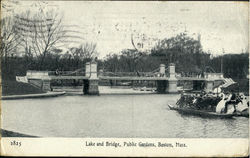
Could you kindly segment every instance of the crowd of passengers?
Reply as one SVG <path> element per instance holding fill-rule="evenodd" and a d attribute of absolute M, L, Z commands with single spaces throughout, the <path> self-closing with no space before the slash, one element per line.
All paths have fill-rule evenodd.
<path fill-rule="evenodd" d="M 200 110 L 211 112 L 222 113 L 231 114 L 237 112 L 247 112 L 249 107 L 249 102 L 247 97 L 242 93 L 228 93 L 230 92 L 217 94 L 209 92 L 211 93 L 200 92 L 202 93 L 196 94 L 186 95 L 182 94 L 180 99 L 177 101 L 177 105 L 181 108 L 187 108 L 191 109 Z"/>

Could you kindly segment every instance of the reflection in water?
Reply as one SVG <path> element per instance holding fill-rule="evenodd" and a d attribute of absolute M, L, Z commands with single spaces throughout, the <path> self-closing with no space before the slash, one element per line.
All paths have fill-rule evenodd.
<path fill-rule="evenodd" d="M 203 119 L 202 122 L 203 125 L 204 123 L 203 130 L 203 135 L 207 135 L 207 129 L 208 131 L 207 122 L 208 120 L 207 119 Z"/>
<path fill-rule="evenodd" d="M 131 137 L 178 138 L 213 138 L 248 137 L 248 118 L 222 119 L 211 119 L 194 116 L 181 115 L 177 112 L 168 109 L 167 104 L 174 104 L 180 95 L 161 95 L 145 94 L 143 95 L 112 95 L 90 96 L 63 96 L 55 98 L 30 99 L 22 100 L 6 100 L 2 101 L 3 125 L 4 129 L 31 135 L 50 137 Z"/>

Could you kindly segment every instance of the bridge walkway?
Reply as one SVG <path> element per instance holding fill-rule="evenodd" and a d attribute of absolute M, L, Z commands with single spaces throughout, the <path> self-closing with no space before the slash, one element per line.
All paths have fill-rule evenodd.
<path fill-rule="evenodd" d="M 138 76 L 98 76 L 99 79 L 104 80 L 136 80 L 141 81 L 139 80 L 150 81 L 164 80 L 168 80 L 171 78 L 167 77 L 158 77 Z M 212 78 L 208 78 L 190 77 L 184 77 L 176 76 L 177 81 L 178 80 L 189 81 L 195 81 L 193 80 L 199 81 L 214 80 L 224 80 L 224 78 L 216 77 Z M 49 75 L 49 78 L 53 80 L 75 79 L 78 80 L 84 79 L 88 79 L 91 77 L 87 76 L 63 76 Z"/>

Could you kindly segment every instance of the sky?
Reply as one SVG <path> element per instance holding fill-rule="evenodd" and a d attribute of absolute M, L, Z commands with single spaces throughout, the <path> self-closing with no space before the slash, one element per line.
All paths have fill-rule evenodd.
<path fill-rule="evenodd" d="M 199 33 L 201 37 L 201 43 L 205 51 L 210 51 L 214 56 L 221 55 L 224 49 L 225 53 L 240 53 L 244 50 L 248 49 L 248 2 L 242 2 L 177 2 L 151 1 L 145 2 L 139 1 L 135 2 L 125 1 L 109 2 L 97 1 L 93 2 L 87 1 L 47 1 L 39 5 L 47 9 L 53 8 L 63 16 L 63 24 L 70 27 L 78 31 L 77 35 L 81 37 L 68 45 L 68 47 L 77 46 L 84 42 L 93 42 L 97 44 L 97 50 L 101 58 L 110 53 L 117 53 L 124 49 L 133 49 L 131 38 L 137 43 L 143 43 L 143 48 L 136 44 L 137 48 L 143 51 L 146 51 L 153 47 L 155 43 L 161 39 L 173 37 L 179 33 L 185 31 L 190 36 L 197 39 Z M 29 8 L 36 11 L 38 6 L 32 1 L 23 1 L 14 7 L 17 14 L 22 10 Z"/>

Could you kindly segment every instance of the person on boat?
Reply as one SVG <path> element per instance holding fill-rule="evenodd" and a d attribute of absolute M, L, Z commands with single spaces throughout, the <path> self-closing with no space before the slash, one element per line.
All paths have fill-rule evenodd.
<path fill-rule="evenodd" d="M 249 117 L 249 102 L 246 96 L 245 98 L 244 96 L 243 101 L 243 106 L 247 108 L 244 108 L 244 110 L 242 110 L 241 114 L 243 114 L 244 116 L 244 114 Z"/>
<path fill-rule="evenodd" d="M 236 104 L 235 108 L 236 106 L 236 112 L 239 112 L 240 113 L 246 110 L 248 110 L 247 99 L 244 95 L 245 94 L 240 94 L 239 99 L 241 100 Z"/>
<path fill-rule="evenodd" d="M 196 104 L 197 102 L 197 97 L 199 96 L 195 96 L 192 101 L 193 104 Z"/>
<path fill-rule="evenodd" d="M 194 108 L 195 100 L 194 102 L 195 98 L 193 95 L 186 95 L 182 94 L 180 99 L 178 100 L 176 104 L 181 108 Z"/>
<path fill-rule="evenodd" d="M 184 105 L 189 108 L 193 108 L 194 107 L 193 104 L 193 99 L 194 99 L 193 95 L 187 95 L 185 99 Z"/>
<path fill-rule="evenodd" d="M 55 74 L 57 77 L 59 75 L 59 71 L 60 70 L 56 69 Z"/>
<path fill-rule="evenodd" d="M 182 92 L 180 99 L 177 100 L 176 105 L 177 105 L 181 108 L 182 108 L 185 101 L 185 96 Z"/>
<path fill-rule="evenodd" d="M 194 105 L 197 110 L 210 111 L 212 110 L 212 106 L 211 104 L 213 103 L 213 99 L 215 99 L 208 94 L 204 92 L 201 92 L 200 95 L 195 97 L 194 103 L 195 103 Z"/>
<path fill-rule="evenodd" d="M 217 104 L 216 109 L 216 113 L 222 113 L 222 112 L 225 107 L 226 102 L 225 95 L 226 94 L 222 93 L 220 94 L 222 98 L 220 102 Z"/>
<path fill-rule="evenodd" d="M 194 101 L 195 103 L 196 108 L 197 110 L 201 110 L 203 108 L 203 104 L 202 103 L 205 98 L 204 94 L 202 91 L 200 94 L 196 96 Z"/>
<path fill-rule="evenodd" d="M 221 98 L 216 95 L 213 94 L 213 95 L 208 98 L 207 101 L 209 105 L 210 106 L 206 109 L 209 111 L 214 112 L 216 111 L 216 108 L 218 104 L 221 100 Z"/>
<path fill-rule="evenodd" d="M 221 87 L 222 86 L 219 86 L 212 91 L 216 94 L 217 94 L 222 92 Z"/>
<path fill-rule="evenodd" d="M 246 96 L 244 96 L 244 93 L 242 97 L 242 102 L 245 107 L 249 107 L 249 102 Z"/>

